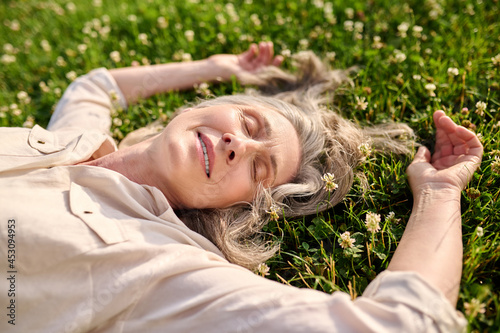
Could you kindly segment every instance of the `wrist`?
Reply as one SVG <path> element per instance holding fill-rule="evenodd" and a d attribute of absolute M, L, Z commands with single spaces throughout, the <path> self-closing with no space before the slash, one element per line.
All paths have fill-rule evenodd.
<path fill-rule="evenodd" d="M 459 200 L 460 198 L 462 189 L 459 188 L 450 184 L 432 183 L 428 183 L 416 187 L 412 187 L 412 191 L 415 201 L 417 202 L 424 198 L 427 203 L 430 198 L 434 201 L 443 199 L 444 200 L 456 199 Z"/>
<path fill-rule="evenodd" d="M 230 55 L 224 55 L 216 54 L 218 55 L 213 55 L 205 59 L 204 60 L 206 64 L 208 72 L 212 74 L 213 78 L 211 81 L 229 81 L 234 73 L 229 65 L 231 60 L 227 57 Z"/>

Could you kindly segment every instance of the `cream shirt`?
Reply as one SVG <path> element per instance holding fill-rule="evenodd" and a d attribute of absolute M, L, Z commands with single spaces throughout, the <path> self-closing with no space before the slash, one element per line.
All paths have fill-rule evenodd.
<path fill-rule="evenodd" d="M 0 332 L 291 332 L 449 332 L 462 331 L 466 323 L 462 315 L 451 306 L 441 293 L 425 282 L 419 275 L 408 272 L 384 272 L 371 282 L 362 296 L 352 302 L 348 294 L 339 292 L 329 295 L 315 290 L 293 288 L 258 276 L 245 269 L 227 262 L 217 248 L 205 238 L 187 228 L 177 217 L 161 192 L 156 188 L 131 182 L 120 174 L 104 168 L 72 165 L 78 162 L 110 152 L 117 148 L 107 134 L 110 124 L 109 109 L 114 106 L 110 96 L 118 96 L 115 102 L 125 109 L 126 103 L 114 80 L 105 69 L 98 69 L 75 81 L 68 89 L 59 103 L 47 131 L 36 125 L 33 129 L 0 128 L 0 265 L 2 276 L 0 280 Z"/>

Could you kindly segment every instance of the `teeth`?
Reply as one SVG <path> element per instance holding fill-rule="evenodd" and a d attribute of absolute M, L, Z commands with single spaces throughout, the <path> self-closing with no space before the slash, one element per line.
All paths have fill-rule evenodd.
<path fill-rule="evenodd" d="M 205 160 L 205 171 L 208 177 L 210 176 L 209 171 L 209 162 L 206 145 L 205 144 L 202 140 L 200 136 L 199 139 L 202 147 Z"/>

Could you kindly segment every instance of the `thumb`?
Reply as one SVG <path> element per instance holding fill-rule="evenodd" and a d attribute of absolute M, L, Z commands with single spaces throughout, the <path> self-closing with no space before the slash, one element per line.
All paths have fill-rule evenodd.
<path fill-rule="evenodd" d="M 429 163 L 431 159 L 431 154 L 429 150 L 424 146 L 420 146 L 413 160 L 412 164 L 417 163 Z"/>

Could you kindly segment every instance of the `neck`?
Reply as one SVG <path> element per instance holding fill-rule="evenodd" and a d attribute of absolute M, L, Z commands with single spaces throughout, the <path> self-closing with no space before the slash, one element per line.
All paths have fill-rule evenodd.
<path fill-rule="evenodd" d="M 85 165 L 101 167 L 120 173 L 130 180 L 136 183 L 150 185 L 154 186 L 152 177 L 152 172 L 150 172 L 150 168 L 154 165 L 150 159 L 147 150 L 150 144 L 149 139 L 145 141 L 137 144 L 114 152 L 89 162 L 79 163 L 79 165 Z"/>
<path fill-rule="evenodd" d="M 84 165 L 102 167 L 120 173 L 130 180 L 138 184 L 147 185 L 155 187 L 162 192 L 173 209 L 180 207 L 176 197 L 169 191 L 162 178 L 158 173 L 159 163 L 155 158 L 154 147 L 151 147 L 155 137 L 109 154 L 89 162 L 79 163 L 79 165 Z"/>

